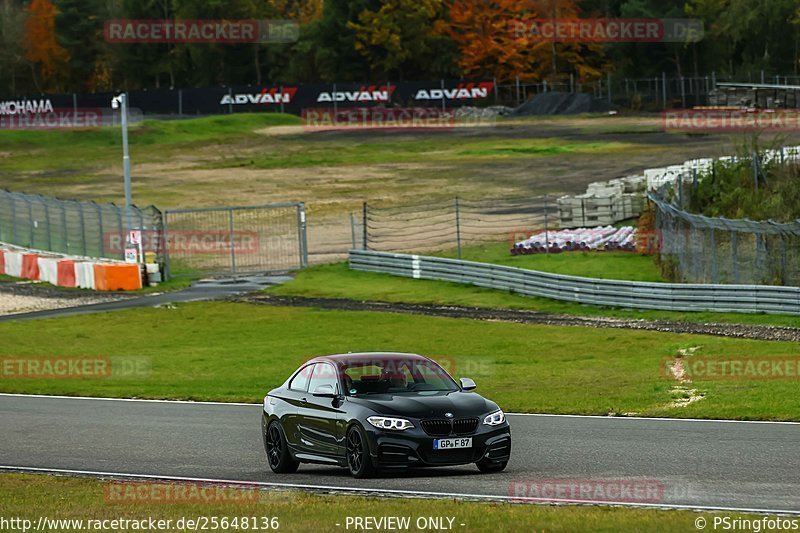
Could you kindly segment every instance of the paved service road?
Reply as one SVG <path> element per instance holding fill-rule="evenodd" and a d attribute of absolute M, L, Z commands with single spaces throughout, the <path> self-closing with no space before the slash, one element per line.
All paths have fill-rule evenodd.
<path fill-rule="evenodd" d="M 536 481 L 541 488 L 543 481 L 557 479 L 585 480 L 595 487 L 609 487 L 609 480 L 627 479 L 648 480 L 664 490 L 657 503 L 663 504 L 794 511 L 800 513 L 800 424 L 752 423 L 532 415 L 510 415 L 514 447 L 508 469 L 500 474 L 480 474 L 474 466 L 427 469 L 370 480 L 353 480 L 342 468 L 302 465 L 296 474 L 274 475 L 267 467 L 260 435 L 260 405 L 127 401 L 0 395 L 0 463 L 8 466 L 208 478 L 229 480 L 437 492 L 459 495 L 508 496 L 514 482 Z"/>

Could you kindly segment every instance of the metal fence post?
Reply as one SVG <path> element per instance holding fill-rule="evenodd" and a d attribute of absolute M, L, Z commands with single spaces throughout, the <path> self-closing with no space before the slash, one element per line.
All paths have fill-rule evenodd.
<path fill-rule="evenodd" d="M 16 214 L 16 202 L 14 196 L 9 194 L 8 196 L 11 208 L 11 219 L 13 240 L 16 244 L 18 241 L 17 219 Z"/>
<path fill-rule="evenodd" d="M 350 213 L 351 235 L 351 249 L 354 250 L 356 249 L 356 240 L 355 223 L 355 219 L 354 214 Z"/>
<path fill-rule="evenodd" d="M 49 207 L 47 201 L 41 196 L 41 201 L 44 207 L 45 213 L 45 221 L 47 228 L 47 237 L 48 251 L 52 251 L 51 221 L 50 223 Z"/>
<path fill-rule="evenodd" d="M 168 211 L 163 212 L 163 248 L 164 266 L 165 280 L 169 280 L 171 275 L 170 266 L 169 244 L 168 225 Z"/>
<path fill-rule="evenodd" d="M 99 242 L 100 257 L 105 257 L 105 253 L 104 240 L 105 237 L 104 232 L 104 228 L 102 210 L 101 205 L 95 204 L 98 216 Z"/>
<path fill-rule="evenodd" d="M 459 200 L 457 196 L 455 199 L 455 209 L 456 227 L 457 245 L 458 255 L 458 259 L 461 259 L 461 251 L 460 218 L 460 213 Z"/>
<path fill-rule="evenodd" d="M 714 228 L 711 228 L 710 233 L 711 255 L 711 278 L 712 283 L 718 283 L 717 253 L 716 245 L 715 230 Z"/>
<path fill-rule="evenodd" d="M 235 248 L 234 243 L 234 230 L 233 209 L 228 207 L 229 217 L 229 234 L 230 252 L 232 273 L 235 275 L 236 273 Z"/>
<path fill-rule="evenodd" d="M 545 232 L 545 253 L 549 255 L 549 232 L 548 209 L 548 195 L 546 192 L 544 195 L 544 210 Z"/>
<path fill-rule="evenodd" d="M 740 280 L 739 274 L 738 255 L 738 251 L 737 232 L 732 230 L 731 235 L 731 247 L 732 265 L 734 277 L 734 283 L 738 284 Z"/>
<path fill-rule="evenodd" d="M 297 208 L 298 226 L 298 230 L 300 253 L 300 268 L 304 268 L 308 266 L 307 232 L 306 214 L 304 202 L 300 202 Z"/>
<path fill-rule="evenodd" d="M 368 215 L 368 205 L 365 200 L 362 207 L 362 227 L 363 235 L 362 250 L 369 250 L 368 241 L 367 221 Z"/>
<path fill-rule="evenodd" d="M 787 248 L 786 235 L 782 233 L 780 236 L 781 240 L 781 258 L 780 260 L 781 264 L 780 281 L 782 285 L 786 285 L 788 281 L 789 277 L 787 270 Z"/>
<path fill-rule="evenodd" d="M 124 254 L 125 254 L 124 250 L 127 238 L 127 234 L 126 236 L 122 218 L 122 212 L 119 206 L 113 205 L 117 212 L 118 224 L 119 230 L 122 238 L 121 243 L 122 245 L 121 256 L 124 260 Z"/>
<path fill-rule="evenodd" d="M 62 201 L 59 201 L 61 209 L 62 232 L 63 238 L 63 248 L 65 253 L 69 254 L 69 238 L 67 226 L 66 211 L 66 202 Z"/>
<path fill-rule="evenodd" d="M 82 203 L 76 201 L 75 203 L 78 205 L 79 211 L 79 215 L 81 231 L 82 249 L 82 255 L 87 257 L 87 248 L 85 228 L 85 223 L 83 207 Z"/>
<path fill-rule="evenodd" d="M 34 235 L 34 227 L 32 210 L 32 206 L 30 200 L 24 195 L 21 197 L 27 206 L 28 215 L 29 237 L 29 242 L 28 247 L 35 248 L 34 244 L 35 240 Z"/>

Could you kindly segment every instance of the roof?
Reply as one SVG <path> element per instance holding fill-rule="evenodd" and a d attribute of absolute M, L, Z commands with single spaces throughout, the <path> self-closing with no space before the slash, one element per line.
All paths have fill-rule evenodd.
<path fill-rule="evenodd" d="M 308 362 L 327 361 L 333 362 L 339 365 L 346 364 L 350 362 L 369 360 L 374 360 L 376 361 L 401 358 L 402 359 L 409 359 L 423 361 L 429 361 L 427 357 L 418 354 L 398 352 L 354 352 L 356 353 L 335 354 L 320 356 L 313 358 Z"/>

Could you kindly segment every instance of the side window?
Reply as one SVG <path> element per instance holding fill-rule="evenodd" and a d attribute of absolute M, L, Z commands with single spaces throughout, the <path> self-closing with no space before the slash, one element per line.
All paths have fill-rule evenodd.
<path fill-rule="evenodd" d="M 309 384 L 308 391 L 312 393 L 319 387 L 323 385 L 330 385 L 335 393 L 338 391 L 338 379 L 336 370 L 333 365 L 325 363 L 316 364 Z"/>
<path fill-rule="evenodd" d="M 313 367 L 317 365 L 307 365 L 298 372 L 291 381 L 289 385 L 289 390 L 304 392 L 308 390 L 308 386 L 309 380 L 311 376 Z"/>

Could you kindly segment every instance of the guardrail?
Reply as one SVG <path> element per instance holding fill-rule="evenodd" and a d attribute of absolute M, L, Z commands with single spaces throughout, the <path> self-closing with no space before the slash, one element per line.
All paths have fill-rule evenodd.
<path fill-rule="evenodd" d="M 800 315 L 800 288 L 794 287 L 751 285 L 689 284 L 655 283 L 587 278 L 549 273 L 506 266 L 426 256 L 357 250 L 351 250 L 349 256 L 350 268 L 354 270 L 383 273 L 419 279 L 447 281 L 509 291 L 513 293 L 593 305 L 639 309 L 682 311 L 698 311 L 783 314 Z"/>

